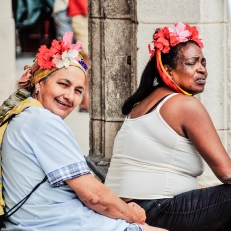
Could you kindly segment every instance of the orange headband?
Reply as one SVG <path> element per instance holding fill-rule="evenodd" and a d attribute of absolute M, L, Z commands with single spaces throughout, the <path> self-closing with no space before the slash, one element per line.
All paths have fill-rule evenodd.
<path fill-rule="evenodd" d="M 156 50 L 156 63 L 158 71 L 160 75 L 160 76 L 166 85 L 168 86 L 175 91 L 179 93 L 183 93 L 183 94 L 191 96 L 193 94 L 190 94 L 179 87 L 168 74 L 165 69 L 162 63 L 161 56 L 161 52 L 160 50 Z"/>
<path fill-rule="evenodd" d="M 166 54 L 170 51 L 171 47 L 173 47 L 180 43 L 189 41 L 190 40 L 194 41 L 202 50 L 203 46 L 202 40 L 199 36 L 198 30 L 195 26 L 191 27 L 190 25 L 179 22 L 180 23 L 174 23 L 175 27 L 176 28 L 170 27 L 159 28 L 153 35 L 153 40 L 151 44 L 148 44 L 148 49 L 150 54 L 150 58 L 149 61 L 156 53 L 156 63 L 158 71 L 161 77 L 165 84 L 175 91 L 179 93 L 183 93 L 183 94 L 191 96 L 193 94 L 190 94 L 179 87 L 168 74 L 165 69 L 162 63 L 161 56 L 161 52 Z"/>

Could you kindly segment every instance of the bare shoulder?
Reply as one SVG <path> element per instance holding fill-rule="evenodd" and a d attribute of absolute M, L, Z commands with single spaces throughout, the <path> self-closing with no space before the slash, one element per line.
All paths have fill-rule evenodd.
<path fill-rule="evenodd" d="M 183 104 L 182 103 L 186 105 L 189 104 L 195 104 L 202 105 L 202 103 L 197 98 L 193 96 L 189 96 L 181 94 L 177 94 L 173 96 L 167 101 L 173 101 L 179 104 Z"/>
<path fill-rule="evenodd" d="M 195 127 L 200 127 L 201 123 L 208 124 L 208 126 L 212 126 L 212 122 L 210 117 L 207 111 L 203 105 L 197 98 L 180 94 L 176 94 L 178 95 L 173 96 L 166 101 L 163 105 L 160 110 L 160 113 L 162 117 L 169 126 L 177 133 L 182 136 L 188 137 L 186 130 L 190 129 L 194 126 Z"/>
<path fill-rule="evenodd" d="M 181 117 L 182 116 L 186 113 L 191 115 L 199 113 L 206 113 L 207 115 L 207 112 L 203 104 L 196 98 L 191 96 L 187 96 L 182 94 L 178 94 L 174 96 L 167 100 L 163 106 L 163 112 L 166 110 L 175 114 L 175 113 L 179 115 L 179 113 L 181 113 Z"/>

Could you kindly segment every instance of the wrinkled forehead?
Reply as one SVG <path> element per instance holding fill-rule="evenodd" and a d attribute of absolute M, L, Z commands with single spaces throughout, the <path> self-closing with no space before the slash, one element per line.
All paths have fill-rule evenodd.
<path fill-rule="evenodd" d="M 47 79 L 52 79 L 52 81 L 59 80 L 64 80 L 69 83 L 72 84 L 80 84 L 85 83 L 85 73 L 79 68 L 75 66 L 69 66 L 68 68 L 64 68 L 58 69 L 50 75 Z"/>
<path fill-rule="evenodd" d="M 77 73 L 80 71 L 80 72 L 84 74 L 84 76 L 86 75 L 86 71 L 78 64 L 73 63 L 69 63 L 71 64 L 67 67 L 58 68 L 46 69 L 42 69 L 38 68 L 34 73 L 32 80 L 31 79 L 32 84 L 35 84 L 41 81 L 50 77 L 51 76 L 59 74 L 57 73 L 63 74 L 68 73 L 71 67 L 75 67 L 77 69 L 75 69 Z M 76 70 L 80 70 L 78 71 Z"/>
<path fill-rule="evenodd" d="M 194 43 L 189 43 L 184 46 L 182 46 L 179 50 L 177 55 L 179 60 L 182 59 L 188 59 L 196 57 L 203 58 L 204 58 L 203 52 L 202 51 L 199 46 Z"/>

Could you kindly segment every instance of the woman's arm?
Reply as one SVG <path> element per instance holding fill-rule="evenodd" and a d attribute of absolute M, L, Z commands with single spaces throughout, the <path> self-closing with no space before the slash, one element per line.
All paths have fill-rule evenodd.
<path fill-rule="evenodd" d="M 78 177 L 65 181 L 76 193 L 79 198 L 86 206 L 99 213 L 106 216 L 113 218 L 118 218 L 126 220 L 128 222 L 132 222 L 140 224 L 144 224 L 146 218 L 144 210 L 141 207 L 134 203 L 130 203 L 129 205 L 124 202 L 119 198 L 110 190 L 106 186 L 101 183 L 90 174 L 89 174 Z"/>
<path fill-rule="evenodd" d="M 143 229 L 145 231 L 168 231 L 166 229 L 156 228 L 157 227 L 152 227 L 146 224 L 142 225 L 140 225 Z"/>
<path fill-rule="evenodd" d="M 192 142 L 200 154 L 208 164 L 214 173 L 218 178 L 220 180 L 224 183 L 229 184 L 231 183 L 231 160 L 229 156 L 223 146 L 218 135 L 216 130 L 208 113 L 205 108 L 200 101 L 195 98 L 191 97 L 187 97 L 185 102 L 181 102 L 181 112 L 180 116 L 183 117 L 180 119 L 182 128 L 188 137 Z"/>

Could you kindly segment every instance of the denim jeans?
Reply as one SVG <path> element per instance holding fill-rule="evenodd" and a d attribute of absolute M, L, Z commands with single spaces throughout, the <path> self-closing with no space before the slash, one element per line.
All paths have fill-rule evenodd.
<path fill-rule="evenodd" d="M 66 10 L 64 10 L 53 14 L 53 16 L 56 28 L 56 38 L 58 39 L 62 39 L 63 36 L 66 32 L 73 31 L 71 23 L 71 18 L 66 14 Z M 74 42 L 74 41 L 75 40 L 71 41 Z"/>
<path fill-rule="evenodd" d="M 156 200 L 132 200 L 145 209 L 147 218 L 146 223 L 152 226 L 159 227 L 167 229 L 171 231 L 231 231 L 231 185 L 221 185 L 207 188 L 205 188 L 191 191 L 180 194 L 172 198 Z"/>

